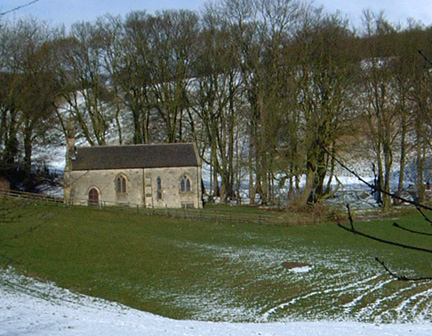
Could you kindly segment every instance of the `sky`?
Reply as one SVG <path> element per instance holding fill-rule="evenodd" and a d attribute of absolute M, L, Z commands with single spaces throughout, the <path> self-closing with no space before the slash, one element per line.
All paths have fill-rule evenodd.
<path fill-rule="evenodd" d="M 65 24 L 67 28 L 73 23 L 79 21 L 93 21 L 98 17 L 108 13 L 123 16 L 131 11 L 144 10 L 152 14 L 159 10 L 170 9 L 186 9 L 199 11 L 208 0 L 93 0 L 0 0 L 0 18 L 12 19 L 30 15 L 55 25 Z M 338 10 L 357 26 L 361 23 L 362 10 L 369 9 L 375 12 L 383 11 L 387 19 L 394 23 L 406 24 L 408 17 L 420 21 L 427 26 L 432 25 L 432 0 L 426 0 L 332 0 L 312 0 L 316 6 L 323 6 L 328 12 L 334 12 Z M 18 6 L 25 6 L 18 10 L 2 15 L 1 14 Z"/>

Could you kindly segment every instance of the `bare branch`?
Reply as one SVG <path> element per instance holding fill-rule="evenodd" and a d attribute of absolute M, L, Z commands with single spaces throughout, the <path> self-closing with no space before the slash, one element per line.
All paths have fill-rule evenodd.
<path fill-rule="evenodd" d="M 352 230 L 355 230 L 354 226 L 353 222 L 354 223 L 351 213 L 350 206 L 349 204 L 346 205 L 348 213 L 348 217 L 351 227 Z"/>
<path fill-rule="evenodd" d="M 425 56 L 421 50 L 418 50 L 418 52 L 424 59 L 429 65 L 432 65 L 432 61 L 430 60 L 429 59 L 427 56 Z"/>
<path fill-rule="evenodd" d="M 418 278 L 403 276 L 405 275 L 399 275 L 393 272 L 387 267 L 383 261 L 382 261 L 377 257 L 374 259 L 383 266 L 382 267 L 386 270 L 387 274 L 388 273 L 392 276 L 401 281 L 428 281 L 432 280 L 432 277 L 416 277 Z"/>
<path fill-rule="evenodd" d="M 0 16 L 3 16 L 16 11 L 28 6 L 29 6 L 39 1 L 40 0 L 33 0 L 26 4 L 18 6 L 6 11 L 2 12 L 0 12 Z"/>
<path fill-rule="evenodd" d="M 432 249 L 430 249 L 414 246 L 396 242 L 389 240 L 388 240 L 371 235 L 345 226 L 340 223 L 337 225 L 345 230 L 358 235 L 383 243 L 404 248 L 414 250 L 428 253 L 432 253 Z"/>
<path fill-rule="evenodd" d="M 432 233 L 419 231 L 406 228 L 402 226 L 395 222 L 393 224 L 394 228 L 395 227 L 411 233 L 413 233 L 428 236 L 432 236 Z"/>
<path fill-rule="evenodd" d="M 426 205 L 415 201 L 404 198 L 396 194 L 383 190 L 378 186 L 372 184 L 366 181 L 353 170 L 348 167 L 339 159 L 333 154 L 329 152 L 326 148 L 322 147 L 321 148 L 330 156 L 343 168 L 353 175 L 361 182 L 371 189 L 382 193 L 399 200 L 406 203 L 413 205 L 420 209 L 420 208 L 432 211 L 432 207 Z"/>
<path fill-rule="evenodd" d="M 345 226 L 340 223 L 337 225 L 347 231 L 378 242 L 386 244 L 427 253 L 432 253 L 431 249 L 405 244 L 385 239 L 369 234 L 359 231 L 355 228 L 349 205 L 347 203 L 348 218 L 350 223 L 349 227 Z M 397 274 L 393 272 L 387 267 L 383 261 L 376 257 L 376 261 L 380 263 L 387 273 L 401 281 L 428 281 L 432 280 L 432 277 L 419 277 L 415 278 Z M 422 210 L 425 209 L 431 210 L 431 208 L 420 203 L 404 199 L 391 193 L 387 193 L 389 195 L 405 202 L 415 205 L 417 209 L 422 215 L 427 222 L 432 223 L 432 221 L 426 216 Z M 329 153 L 341 166 L 355 176 L 362 182 L 374 190 L 380 191 L 386 193 L 363 179 L 356 173 L 343 164 L 342 162 L 333 155 Z M 397 223 L 393 223 L 394 226 L 398 228 L 412 233 L 430 236 L 432 236 L 432 233 L 428 233 L 409 229 L 401 226 Z"/>
<path fill-rule="evenodd" d="M 416 207 L 417 209 L 423 217 L 425 221 L 431 224 L 432 224 L 432 220 L 425 214 L 421 208 L 417 207 Z"/>
<path fill-rule="evenodd" d="M 425 248 L 406 244 L 401 243 L 377 237 L 357 230 L 343 225 L 340 223 L 337 225 L 345 230 L 358 235 L 383 243 L 408 249 L 413 250 L 429 253 L 432 253 L 432 249 Z"/>
<path fill-rule="evenodd" d="M 353 219 L 351 215 L 349 205 L 347 205 L 348 213 L 349 215 L 350 227 L 345 226 L 338 222 L 338 226 L 351 233 L 365 237 L 370 239 L 376 241 L 390 245 L 396 246 L 412 250 L 419 251 L 427 253 L 432 253 L 432 249 L 425 248 L 406 244 L 401 243 L 381 238 L 364 232 L 360 231 L 355 228 Z"/>

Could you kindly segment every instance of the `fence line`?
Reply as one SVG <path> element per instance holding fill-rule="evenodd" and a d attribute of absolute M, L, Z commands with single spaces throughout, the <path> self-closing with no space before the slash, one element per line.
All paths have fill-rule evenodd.
<path fill-rule="evenodd" d="M 134 212 L 146 215 L 155 216 L 163 216 L 180 219 L 209 221 L 216 223 L 247 223 L 263 225 L 285 225 L 299 223 L 290 220 L 288 213 L 281 212 L 280 214 L 273 212 L 271 214 L 259 213 L 247 213 L 243 212 L 239 213 L 232 211 L 220 209 L 205 209 L 181 208 L 177 209 L 171 208 L 146 208 L 139 204 L 100 202 L 100 203 L 89 207 L 111 211 L 121 211 Z M 0 197 L 16 200 L 22 200 L 46 203 L 51 204 L 67 206 L 88 206 L 88 200 L 75 200 L 67 205 L 62 197 L 57 197 L 41 194 L 17 191 L 4 191 L 0 190 Z"/>
<path fill-rule="evenodd" d="M 26 192 L 22 191 L 10 191 L 0 190 L 0 197 L 14 199 L 18 199 L 36 201 L 51 203 L 59 204 L 63 204 L 64 202 L 62 197 L 56 197 L 48 195 L 33 193 Z"/>

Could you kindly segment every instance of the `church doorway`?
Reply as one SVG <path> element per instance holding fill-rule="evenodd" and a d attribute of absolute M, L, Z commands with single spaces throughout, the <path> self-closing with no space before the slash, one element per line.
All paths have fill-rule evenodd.
<path fill-rule="evenodd" d="M 91 188 L 88 195 L 88 205 L 91 206 L 98 206 L 99 204 L 99 191 L 95 188 Z"/>

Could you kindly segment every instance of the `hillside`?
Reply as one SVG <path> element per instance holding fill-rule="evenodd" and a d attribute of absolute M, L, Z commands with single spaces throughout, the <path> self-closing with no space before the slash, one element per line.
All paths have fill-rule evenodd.
<path fill-rule="evenodd" d="M 336 331 L 339 336 L 350 336 L 354 334 L 360 336 L 392 336 L 400 334 L 415 336 L 424 336 L 432 333 L 431 323 L 399 324 L 369 324 L 346 321 L 332 322 L 292 322 L 259 324 L 253 323 L 220 323 L 172 320 L 107 301 L 74 293 L 57 287 L 52 284 L 39 282 L 36 280 L 18 276 L 10 272 L 0 271 L 0 293 L 2 300 L 0 307 L 0 316 L 2 320 L 0 327 L 0 335 L 19 335 L 30 334 L 34 336 L 45 336 L 49 334 L 60 336 L 70 336 L 74 335 L 87 336 L 99 335 L 110 336 L 126 335 L 137 336 L 159 336 L 163 335 L 176 336 L 223 336 L 230 335 L 243 336 L 262 335 L 285 336 L 308 336 L 313 335 L 334 336 Z"/>

